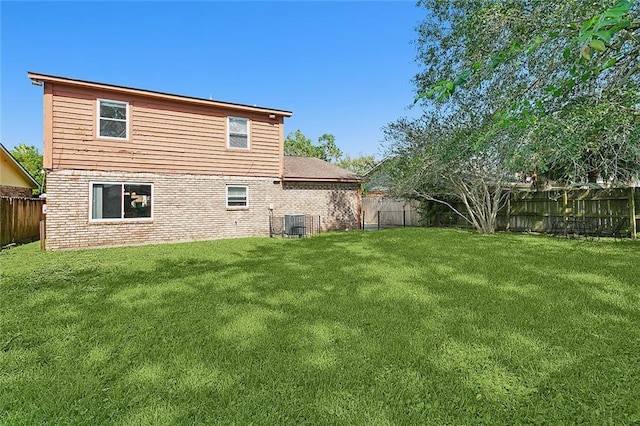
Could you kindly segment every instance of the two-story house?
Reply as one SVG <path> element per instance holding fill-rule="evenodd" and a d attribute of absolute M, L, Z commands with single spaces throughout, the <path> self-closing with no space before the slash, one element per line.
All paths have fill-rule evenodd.
<path fill-rule="evenodd" d="M 28 72 L 34 85 L 44 85 L 44 164 L 47 190 L 46 245 L 48 249 L 61 249 L 117 245 L 127 245 L 269 235 L 269 216 L 297 213 L 321 217 L 322 229 L 351 229 L 359 227 L 361 177 L 317 159 L 283 156 L 284 119 L 293 114 L 289 111 L 216 101 Z"/>

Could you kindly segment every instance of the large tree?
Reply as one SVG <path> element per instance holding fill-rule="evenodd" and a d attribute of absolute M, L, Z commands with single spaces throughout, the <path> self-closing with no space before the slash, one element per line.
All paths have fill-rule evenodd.
<path fill-rule="evenodd" d="M 539 0 L 421 0 L 428 16 L 418 29 L 417 58 L 422 70 L 415 76 L 416 100 L 423 106 L 426 118 L 411 123 L 403 119 L 389 125 L 386 133 L 391 155 L 401 159 L 398 174 L 399 189 L 420 197 L 439 201 L 460 200 L 466 208 L 461 214 L 481 232 L 492 232 L 495 227 L 495 206 L 500 206 L 510 188 L 509 179 L 525 173 L 570 184 L 602 179 L 614 183 L 626 183 L 640 175 L 640 62 L 640 45 L 638 5 L 631 1 Z M 432 171 L 424 170 L 417 174 L 416 162 L 428 163 Z M 468 196 L 471 188 L 478 188 L 483 196 Z M 486 167 L 479 167 L 482 161 L 488 162 Z"/>
<path fill-rule="evenodd" d="M 464 122 L 451 120 L 444 121 L 431 117 L 414 120 L 401 119 L 387 126 L 385 130 L 386 140 L 392 142 L 392 160 L 387 162 L 385 169 L 395 186 L 394 190 L 399 194 L 420 200 L 445 205 L 475 228 L 479 233 L 490 234 L 496 231 L 497 216 L 500 209 L 504 207 L 509 195 L 509 185 L 514 179 L 510 164 L 512 153 L 515 147 L 509 138 L 497 133 L 492 134 L 490 141 L 485 140 L 486 134 L 483 121 L 477 121 L 472 117 L 465 117 Z"/>
<path fill-rule="evenodd" d="M 638 137 L 640 118 L 640 22 L 637 2 L 621 0 L 616 3 L 605 0 L 532 0 L 482 1 L 424 0 L 419 3 L 427 9 L 428 17 L 419 28 L 418 59 L 423 69 L 415 78 L 418 97 L 424 99 L 424 107 L 431 108 L 436 103 L 442 106 L 439 110 L 450 113 L 473 107 L 476 112 L 482 111 L 494 127 L 509 128 L 512 138 L 517 139 L 525 149 L 521 157 L 523 169 L 545 173 L 567 183 L 594 181 L 598 176 L 607 181 L 626 183 L 640 173 L 640 144 Z"/>

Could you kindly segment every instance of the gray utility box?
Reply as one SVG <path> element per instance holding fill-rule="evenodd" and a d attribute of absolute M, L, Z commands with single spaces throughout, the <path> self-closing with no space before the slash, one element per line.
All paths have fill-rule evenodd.
<path fill-rule="evenodd" d="M 306 225 L 306 216 L 303 214 L 286 214 L 284 217 L 284 233 L 289 236 L 297 236 L 301 237 L 306 236 L 307 232 Z"/>

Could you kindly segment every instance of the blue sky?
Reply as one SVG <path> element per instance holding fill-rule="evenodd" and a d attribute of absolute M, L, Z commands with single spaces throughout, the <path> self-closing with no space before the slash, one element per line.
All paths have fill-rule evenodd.
<path fill-rule="evenodd" d="M 410 80 L 419 69 L 415 63 L 415 28 L 426 14 L 411 1 L 388 1 L 312 2 L 308 1 L 214 2 L 0 2 L 1 54 L 0 141 L 9 148 L 21 143 L 37 146 L 42 152 L 42 88 L 33 86 L 25 74 L 29 71 L 177 94 L 293 111 L 293 116 L 285 121 L 285 134 L 298 129 L 315 141 L 323 133 L 333 134 L 344 153 L 353 156 L 364 154 L 381 155 L 382 126 L 402 116 L 418 116 L 419 108 L 408 109 L 414 95 Z"/>

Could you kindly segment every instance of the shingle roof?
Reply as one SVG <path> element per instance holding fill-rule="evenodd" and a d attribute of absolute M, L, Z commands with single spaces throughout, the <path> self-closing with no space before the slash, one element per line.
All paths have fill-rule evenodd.
<path fill-rule="evenodd" d="M 284 174 L 283 179 L 286 181 L 323 181 L 346 182 L 363 182 L 365 179 L 354 173 L 320 159 L 312 157 L 284 156 Z"/>

